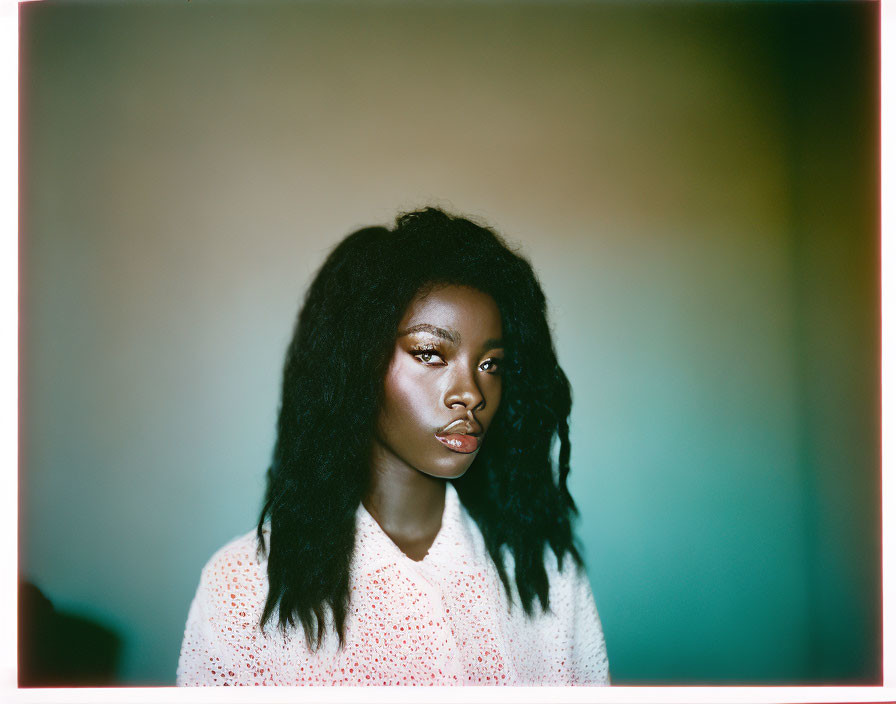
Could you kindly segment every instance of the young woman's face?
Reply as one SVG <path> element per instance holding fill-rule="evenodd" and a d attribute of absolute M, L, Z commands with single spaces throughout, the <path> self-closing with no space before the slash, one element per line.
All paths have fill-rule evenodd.
<path fill-rule="evenodd" d="M 465 472 L 476 456 L 501 399 L 503 350 L 501 318 L 497 305 L 490 296 L 472 288 L 452 285 L 436 288 L 423 298 L 417 298 L 409 305 L 400 324 L 392 358 L 385 380 L 383 405 L 380 411 L 373 455 L 378 462 L 397 463 L 435 477 L 456 478 Z"/>

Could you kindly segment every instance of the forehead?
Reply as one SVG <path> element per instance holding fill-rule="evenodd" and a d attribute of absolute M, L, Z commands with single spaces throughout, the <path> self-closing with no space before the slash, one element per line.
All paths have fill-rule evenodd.
<path fill-rule="evenodd" d="M 410 304 L 405 312 L 400 325 L 402 329 L 418 324 L 426 323 L 436 326 L 457 331 L 463 339 L 484 338 L 500 338 L 502 330 L 500 312 L 497 305 L 491 296 L 476 289 L 464 286 L 452 285 L 444 285 L 433 289 L 424 296 L 415 298 Z"/>

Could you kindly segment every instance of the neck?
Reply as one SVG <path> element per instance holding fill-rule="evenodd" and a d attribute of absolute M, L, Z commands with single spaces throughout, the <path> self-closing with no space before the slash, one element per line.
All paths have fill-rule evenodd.
<path fill-rule="evenodd" d="M 375 443 L 372 455 L 371 480 L 369 491 L 362 501 L 365 507 L 390 538 L 397 543 L 432 543 L 440 528 L 445 502 L 446 480 L 425 474 L 403 462 L 379 443 Z"/>

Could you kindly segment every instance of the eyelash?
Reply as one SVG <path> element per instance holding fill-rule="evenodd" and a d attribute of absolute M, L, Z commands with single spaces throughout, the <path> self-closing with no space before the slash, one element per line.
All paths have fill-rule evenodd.
<path fill-rule="evenodd" d="M 439 357 L 444 364 L 444 358 L 437 348 L 431 347 L 418 347 L 411 350 L 410 352 L 415 358 L 419 358 L 422 354 L 427 354 Z M 482 363 L 484 364 L 489 363 L 493 365 L 497 368 L 496 371 L 492 371 L 482 370 L 489 374 L 495 374 L 501 371 L 501 360 L 497 358 L 489 358 Z M 427 366 L 442 366 L 426 362 L 421 359 L 420 362 Z"/>
<path fill-rule="evenodd" d="M 483 370 L 487 373 L 493 374 L 500 373 L 501 369 L 501 360 L 494 358 L 490 358 L 484 361 L 483 364 L 489 363 L 495 366 L 495 371 L 489 371 Z"/>

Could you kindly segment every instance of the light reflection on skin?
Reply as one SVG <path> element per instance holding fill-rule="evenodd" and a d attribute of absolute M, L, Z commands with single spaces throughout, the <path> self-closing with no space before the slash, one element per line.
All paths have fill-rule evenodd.
<path fill-rule="evenodd" d="M 401 320 L 393 354 L 384 383 L 384 393 L 372 449 L 371 489 L 363 504 L 395 543 L 413 559 L 421 559 L 439 530 L 444 502 L 445 480 L 462 476 L 479 452 L 461 453 L 450 449 L 435 436 L 455 420 L 467 418 L 473 428 L 481 427 L 483 443 L 501 399 L 502 328 L 499 309 L 491 296 L 471 288 L 453 285 L 436 288 L 423 298 L 414 299 Z"/>

